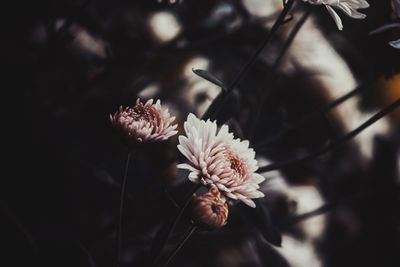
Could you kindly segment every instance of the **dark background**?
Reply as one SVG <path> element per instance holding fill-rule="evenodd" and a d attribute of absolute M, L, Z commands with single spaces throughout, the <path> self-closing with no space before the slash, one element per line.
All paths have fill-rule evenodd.
<path fill-rule="evenodd" d="M 254 18 L 240 1 L 183 1 L 179 4 L 158 3 L 154 0 L 122 1 L 38 1 L 4 3 L 1 9 L 1 60 L 3 67 L 3 100 L 6 104 L 3 112 L 4 150 L 5 166 L 1 180 L 0 221 L 0 266 L 114 266 L 115 219 L 118 203 L 119 185 L 127 152 L 111 127 L 109 116 L 121 105 L 132 105 L 142 89 L 156 81 L 160 89 L 155 96 L 169 105 L 181 126 L 188 112 L 193 112 L 208 96 L 202 93 L 189 100 L 184 93 L 190 85 L 183 73 L 185 64 L 195 56 L 202 55 L 210 60 L 209 70 L 225 82 L 232 81 L 241 67 L 251 56 L 267 31 L 261 23 L 275 18 Z M 289 185 L 306 185 L 317 188 L 327 203 L 331 203 L 323 235 L 314 245 L 323 266 L 400 266 L 399 167 L 399 112 L 386 117 L 391 128 L 383 135 L 371 138 L 373 157 L 366 162 L 355 142 L 350 142 L 313 161 L 283 169 L 282 174 Z M 323 87 L 309 77 L 314 74 L 298 69 L 289 74 L 272 68 L 271 61 L 260 59 L 225 103 L 218 119 L 229 122 L 237 134 L 255 144 L 266 138 L 272 138 L 308 115 L 315 114 L 299 127 L 276 139 L 257 153 L 273 161 L 280 161 L 313 151 L 345 133 L 341 116 L 324 116 L 317 112 L 325 105 L 334 100 Z M 348 65 L 363 89 L 357 96 L 360 100 L 358 113 L 373 112 L 398 99 L 400 92 L 399 76 L 400 53 L 386 44 L 397 36 L 393 31 L 373 36 L 367 35 L 370 31 L 391 22 L 393 18 L 389 1 L 370 0 L 371 7 L 365 11 L 368 17 L 364 21 L 353 20 L 341 14 L 346 29 L 339 33 L 324 7 L 311 7 L 318 29 Z M 168 189 L 178 202 L 185 193 L 184 174 L 162 168 L 164 159 L 180 160 L 175 148 L 177 140 L 173 137 L 168 144 L 149 153 L 136 155 L 130 170 L 124 234 L 123 266 L 149 266 L 149 252 L 158 228 L 177 211 L 163 190 Z M 194 236 L 171 264 L 177 266 L 290 266 L 288 262 L 239 219 L 234 209 L 231 226 L 219 233 L 200 233 Z M 183 31 L 165 44 L 153 37 L 148 22 L 149 15 L 161 11 L 172 12 L 180 21 Z M 284 233 L 295 236 L 301 243 L 307 240 L 299 229 L 281 223 L 291 214 L 290 203 L 285 195 L 270 207 L 275 226 Z M 274 39 L 272 52 L 280 48 L 286 40 L 280 34 Z M 296 17 L 310 7 L 299 2 L 293 12 Z M 83 31 L 92 39 L 79 43 L 76 36 Z M 269 92 L 263 105 L 259 101 L 264 89 Z M 254 115 L 261 104 L 262 111 L 259 119 Z M 212 12 L 222 6 L 229 7 L 222 12 Z M 292 27 L 289 21 L 283 28 Z"/>

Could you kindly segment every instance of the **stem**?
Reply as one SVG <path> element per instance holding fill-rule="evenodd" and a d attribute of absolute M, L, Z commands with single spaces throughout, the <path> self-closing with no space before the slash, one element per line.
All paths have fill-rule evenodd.
<path fill-rule="evenodd" d="M 311 211 L 300 214 L 293 217 L 288 220 L 285 226 L 290 226 L 301 222 L 311 218 L 331 211 L 341 205 L 353 205 L 364 201 L 369 198 L 374 199 L 380 198 L 382 194 L 386 195 L 384 196 L 393 195 L 397 196 L 400 188 L 398 184 L 394 189 L 393 186 L 388 187 L 384 188 L 375 192 L 366 192 L 357 194 L 346 198 L 340 201 L 337 201 L 332 203 L 328 203 L 324 204 L 317 208 Z"/>
<path fill-rule="evenodd" d="M 273 65 L 269 74 L 272 74 L 278 70 L 281 64 L 283 59 L 290 47 L 298 33 L 304 24 L 307 20 L 311 13 L 311 9 L 307 9 L 302 16 L 299 21 L 293 28 L 289 34 L 289 36 L 282 49 L 280 53 L 276 59 Z M 268 91 L 264 90 L 262 94 L 260 103 L 257 109 L 256 114 L 254 120 L 254 125 L 250 132 L 249 136 L 255 137 L 254 136 L 254 131 L 257 125 L 256 125 L 261 115 L 262 109 L 263 109 L 263 105 L 268 95 Z"/>
<path fill-rule="evenodd" d="M 192 198 L 192 195 L 199 189 L 201 185 L 200 184 L 196 184 L 188 193 L 185 197 L 183 205 L 182 204 L 179 212 L 175 218 L 173 222 L 169 228 L 167 234 L 163 240 L 162 240 L 161 244 L 156 253 L 157 256 L 155 257 L 154 264 L 155 266 L 158 261 L 161 255 L 161 253 L 167 242 L 171 236 L 179 222 L 186 209 L 190 202 Z"/>
<path fill-rule="evenodd" d="M 261 45 L 257 50 L 256 52 L 249 61 L 241 70 L 232 83 L 228 88 L 228 92 L 233 90 L 240 82 L 248 72 L 252 66 L 253 66 L 257 59 L 259 55 L 267 44 L 269 43 L 273 36 L 277 31 L 280 26 L 281 26 L 285 19 L 285 18 L 294 4 L 295 0 L 288 0 L 288 1 L 284 6 L 284 8 L 268 34 L 264 39 Z"/>
<path fill-rule="evenodd" d="M 259 168 L 257 172 L 262 173 L 260 172 L 265 172 L 284 168 L 290 166 L 302 163 L 307 161 L 312 160 L 334 149 L 340 145 L 350 140 L 357 135 L 380 119 L 396 109 L 400 106 L 400 97 L 390 105 L 380 111 L 373 116 L 364 123 L 359 126 L 359 127 L 338 139 L 334 142 L 312 153 L 302 157 L 285 161 L 279 162 L 272 164 Z"/>
<path fill-rule="evenodd" d="M 191 236 L 196 230 L 198 228 L 193 224 L 192 224 L 188 232 L 184 237 L 178 244 L 177 246 L 171 253 L 168 257 L 166 261 L 162 266 L 162 267 L 166 267 L 173 258 L 180 250 Z"/>
<path fill-rule="evenodd" d="M 1 201 L 0 202 L 0 209 L 4 211 L 5 215 L 9 219 L 11 223 L 15 224 L 16 227 L 23 237 L 24 237 L 34 253 L 36 253 L 40 250 L 37 243 L 33 237 L 29 232 L 27 229 L 20 221 L 12 212 L 6 204 Z"/>
<path fill-rule="evenodd" d="M 287 129 L 282 131 L 279 133 L 256 144 L 255 143 L 255 147 L 258 151 L 262 151 L 263 148 L 285 136 L 285 135 L 302 126 L 306 124 L 317 117 L 322 113 L 322 114 L 336 107 L 357 94 L 358 93 L 363 90 L 364 86 L 360 86 L 355 89 L 349 92 L 328 104 L 326 105 L 317 112 L 308 115 L 303 118 L 299 121 L 293 124 L 294 125 L 289 125 Z"/>
<path fill-rule="evenodd" d="M 294 4 L 295 0 L 288 0 L 278 18 L 275 22 L 271 29 L 265 37 L 263 41 L 252 57 L 250 59 L 241 69 L 236 77 L 231 84 L 226 90 L 222 90 L 219 94 L 214 100 L 211 104 L 208 109 L 203 116 L 202 119 L 206 119 L 210 118 L 213 119 L 219 111 L 227 94 L 229 94 L 241 81 L 245 76 L 256 61 L 259 55 L 263 50 L 265 46 L 269 43 L 273 36 L 284 22 L 285 18 Z"/>
<path fill-rule="evenodd" d="M 127 177 L 129 166 L 131 156 L 131 152 L 128 152 L 128 153 L 125 166 L 124 175 L 121 185 L 120 190 L 120 196 L 119 213 L 119 217 L 117 226 L 116 237 L 116 267 L 120 266 L 121 247 L 122 241 L 121 243 L 122 230 L 123 210 L 124 206 L 125 194 L 126 189 Z"/>

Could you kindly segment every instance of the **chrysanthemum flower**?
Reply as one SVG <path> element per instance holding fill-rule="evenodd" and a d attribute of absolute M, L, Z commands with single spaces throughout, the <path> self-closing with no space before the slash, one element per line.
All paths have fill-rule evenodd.
<path fill-rule="evenodd" d="M 121 130 L 131 141 L 136 142 L 161 141 L 166 140 L 177 133 L 176 129 L 177 125 L 172 125 L 172 123 L 175 119 L 175 117 L 171 117 L 167 109 L 162 108 L 159 99 L 153 105 L 153 99 L 148 100 L 144 105 L 138 98 L 136 103 L 132 108 L 128 107 L 124 108 L 121 106 L 119 110 L 114 115 L 110 115 L 110 118 L 113 125 Z"/>
<path fill-rule="evenodd" d="M 227 125 L 223 125 L 217 133 L 217 125 L 215 121 L 214 122 L 201 120 L 192 114 L 189 114 L 187 120 L 184 124 L 186 136 L 179 136 L 179 143 L 178 148 L 183 155 L 192 163 L 190 164 L 179 164 L 178 168 L 190 170 L 189 179 L 193 182 L 209 186 L 215 185 L 222 194 L 228 198 L 240 200 L 251 207 L 255 207 L 255 203 L 250 199 L 264 197 L 263 193 L 257 190 L 260 187 L 257 185 L 266 179 L 259 174 L 255 173 L 258 168 L 254 150 L 250 148 L 248 140 L 242 141 L 234 138 L 232 133 L 229 133 Z"/>
<path fill-rule="evenodd" d="M 357 19 L 365 19 L 366 15 L 356 10 L 360 9 L 364 9 L 369 7 L 369 3 L 365 0 L 302 0 L 314 5 L 325 5 L 328 11 L 334 20 L 339 30 L 342 30 L 343 28 L 342 20 L 333 8 L 338 9 L 342 11 L 347 15 L 352 18 Z"/>
<path fill-rule="evenodd" d="M 216 187 L 212 186 L 207 193 L 199 196 L 195 194 L 192 201 L 192 218 L 196 225 L 200 227 L 205 229 L 210 230 L 223 227 L 227 223 L 228 213 L 228 206 L 224 199 L 222 199 L 220 193 Z"/>

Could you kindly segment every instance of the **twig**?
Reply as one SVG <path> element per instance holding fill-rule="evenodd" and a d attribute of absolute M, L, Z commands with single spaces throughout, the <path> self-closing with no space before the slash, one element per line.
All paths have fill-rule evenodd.
<path fill-rule="evenodd" d="M 120 265 L 121 252 L 121 248 L 122 240 L 121 241 L 122 231 L 123 211 L 124 207 L 125 193 L 126 189 L 127 177 L 129 166 L 131 156 L 131 152 L 128 152 L 128 153 L 125 166 L 124 175 L 121 185 L 120 190 L 120 194 L 119 213 L 119 217 L 117 225 L 116 238 L 116 266 L 119 267 Z"/>
<path fill-rule="evenodd" d="M 214 119 L 216 115 L 220 110 L 225 98 L 241 81 L 245 76 L 256 61 L 259 55 L 263 50 L 264 48 L 270 41 L 279 28 L 284 22 L 287 15 L 294 4 L 295 0 L 288 0 L 279 16 L 259 47 L 249 61 L 245 64 L 231 84 L 226 90 L 222 90 L 214 100 L 204 114 L 202 118 L 205 119 Z"/>
<path fill-rule="evenodd" d="M 284 44 L 282 49 L 280 53 L 276 59 L 270 71 L 270 75 L 276 72 L 279 68 L 281 64 L 284 57 L 291 46 L 295 38 L 302 27 L 309 17 L 311 13 L 311 9 L 307 9 L 302 16 L 299 21 L 293 28 L 291 31 L 287 40 Z M 268 91 L 264 91 L 262 94 L 261 98 L 260 103 L 258 106 L 255 117 L 253 127 L 250 132 L 249 136 L 255 137 L 254 136 L 254 131 L 261 115 L 262 107 L 263 109 L 263 104 L 265 101 L 268 95 Z"/>
<path fill-rule="evenodd" d="M 380 119 L 396 109 L 400 106 L 400 98 L 391 104 L 377 113 L 357 128 L 340 138 L 328 145 L 312 153 L 302 157 L 285 161 L 275 163 L 259 168 L 257 172 L 261 173 L 264 172 L 280 169 L 302 163 L 312 160 L 336 148 L 342 144 L 350 140 L 357 135 Z"/>
<path fill-rule="evenodd" d="M 287 129 L 283 130 L 277 134 L 260 142 L 255 145 L 256 150 L 261 151 L 263 150 L 263 148 L 276 141 L 280 139 L 289 133 L 308 123 L 320 115 L 325 113 L 341 104 L 363 90 L 364 86 L 364 84 L 349 92 L 321 108 L 319 111 L 312 113 L 306 116 L 299 121 L 287 127 Z"/>
<path fill-rule="evenodd" d="M 174 231 L 180 220 L 191 200 L 192 196 L 201 186 L 201 185 L 196 184 L 187 194 L 185 197 L 184 202 L 181 206 L 180 210 L 173 222 L 169 228 L 167 233 L 165 237 L 161 242 L 156 252 L 156 256 L 153 262 L 153 265 L 156 265 L 158 261 L 159 260 L 163 249 Z"/>
<path fill-rule="evenodd" d="M 197 227 L 193 224 L 192 224 L 188 232 L 184 237 L 178 244 L 177 246 L 171 253 L 168 257 L 166 261 L 162 266 L 162 267 L 166 267 L 173 258 L 181 249 L 194 232 L 196 231 Z"/>
<path fill-rule="evenodd" d="M 375 192 L 365 192 L 350 196 L 342 200 L 331 203 L 327 203 L 311 211 L 300 214 L 289 219 L 284 226 L 288 226 L 293 225 L 319 215 L 323 214 L 332 210 L 336 208 L 341 205 L 348 204 L 346 205 L 356 204 L 362 201 L 365 201 L 366 198 L 376 199 L 379 195 L 383 194 L 387 195 L 391 193 L 397 195 L 399 192 L 400 187 L 398 185 L 394 187 L 392 186 L 383 188 Z"/>
<path fill-rule="evenodd" d="M 3 210 L 8 218 L 15 224 L 17 228 L 20 232 L 25 238 L 34 252 L 35 253 L 39 251 L 38 245 L 34 238 L 33 237 L 26 228 L 11 211 L 6 204 L 1 201 L 0 202 L 0 206 Z"/>

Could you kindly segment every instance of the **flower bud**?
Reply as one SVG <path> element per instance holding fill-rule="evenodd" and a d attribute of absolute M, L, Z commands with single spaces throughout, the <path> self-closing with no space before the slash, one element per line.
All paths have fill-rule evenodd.
<path fill-rule="evenodd" d="M 221 198 L 219 190 L 215 187 L 211 187 L 207 193 L 199 196 L 195 194 L 193 198 L 192 218 L 198 227 L 209 230 L 220 228 L 226 225 L 228 216 L 228 206 L 224 199 Z"/>

